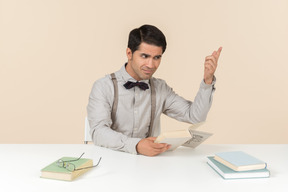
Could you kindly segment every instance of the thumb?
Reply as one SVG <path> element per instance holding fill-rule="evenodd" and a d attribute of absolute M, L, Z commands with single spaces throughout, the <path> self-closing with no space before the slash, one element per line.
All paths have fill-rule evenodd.
<path fill-rule="evenodd" d="M 157 138 L 158 137 L 149 137 L 146 139 L 154 142 Z"/>

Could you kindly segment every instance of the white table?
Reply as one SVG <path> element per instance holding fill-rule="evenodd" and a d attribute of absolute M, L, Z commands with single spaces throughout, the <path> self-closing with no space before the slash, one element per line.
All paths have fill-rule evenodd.
<path fill-rule="evenodd" d="M 261 192 L 265 191 L 282 192 L 288 192 L 288 145 L 206 145 L 204 144 L 195 149 L 182 147 L 172 152 L 167 152 L 155 157 L 149 157 L 114 151 L 92 145 L 76 144 L 0 144 L 0 151 L 1 156 L 0 187 L 6 191 L 27 191 L 31 192 L 56 191 L 74 192 L 91 191 L 131 191 L 135 192 L 150 191 L 173 191 L 177 192 L 182 191 L 231 191 L 235 192 L 240 191 L 257 191 Z M 206 164 L 206 156 L 212 155 L 218 152 L 229 151 L 234 150 L 242 150 L 268 163 L 268 168 L 271 172 L 271 178 L 254 179 L 224 180 Z M 99 166 L 93 169 L 71 182 L 46 179 L 40 178 L 40 170 L 47 165 L 56 160 L 64 156 L 79 156 L 85 151 L 84 158 L 92 158 L 96 164 L 101 155 L 102 160 Z"/>

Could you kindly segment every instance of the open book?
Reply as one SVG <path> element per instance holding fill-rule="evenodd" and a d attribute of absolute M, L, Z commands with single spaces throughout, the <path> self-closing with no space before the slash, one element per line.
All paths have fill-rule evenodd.
<path fill-rule="evenodd" d="M 195 130 L 196 129 L 204 123 L 203 121 L 202 123 L 194 124 L 186 129 L 182 130 L 169 131 L 163 132 L 159 135 L 155 141 L 155 143 L 166 143 L 172 146 L 169 150 L 174 150 L 178 147 L 182 145 L 183 146 L 194 148 L 201 144 L 203 142 L 208 138 L 214 134 Z"/>

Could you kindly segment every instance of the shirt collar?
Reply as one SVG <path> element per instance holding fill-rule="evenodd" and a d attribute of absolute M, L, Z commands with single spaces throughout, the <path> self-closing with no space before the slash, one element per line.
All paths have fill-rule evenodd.
<path fill-rule="evenodd" d="M 130 75 L 126 70 L 126 67 L 127 63 L 126 63 L 121 67 L 120 71 L 122 78 L 125 82 L 129 81 L 133 82 L 137 82 L 137 80 L 136 80 L 132 77 Z M 149 84 L 149 80 L 141 80 L 138 82 L 144 82 L 148 84 Z"/>

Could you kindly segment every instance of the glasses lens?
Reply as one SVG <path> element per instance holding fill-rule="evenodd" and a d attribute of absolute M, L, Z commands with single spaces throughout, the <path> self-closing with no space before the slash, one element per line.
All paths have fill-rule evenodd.
<path fill-rule="evenodd" d="M 75 165 L 71 163 L 67 163 L 66 165 L 66 169 L 69 171 L 74 171 L 75 169 Z"/>
<path fill-rule="evenodd" d="M 56 162 L 57 166 L 61 167 L 64 167 L 64 162 L 60 159 Z"/>

